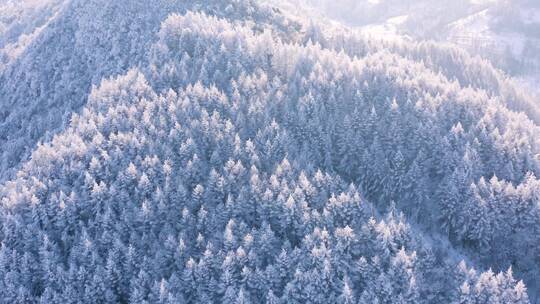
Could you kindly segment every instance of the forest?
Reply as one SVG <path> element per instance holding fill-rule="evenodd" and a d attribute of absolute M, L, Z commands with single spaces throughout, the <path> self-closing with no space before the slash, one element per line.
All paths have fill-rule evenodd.
<path fill-rule="evenodd" d="M 488 303 L 515 304 L 540 302 L 540 103 L 488 61 L 455 47 L 435 42 L 390 41 L 362 35 L 353 29 L 288 13 L 268 3 L 246 0 L 145 1 L 141 0 L 49 0 L 40 7 L 18 8 L 0 3 L 0 112 L 0 303 Z"/>

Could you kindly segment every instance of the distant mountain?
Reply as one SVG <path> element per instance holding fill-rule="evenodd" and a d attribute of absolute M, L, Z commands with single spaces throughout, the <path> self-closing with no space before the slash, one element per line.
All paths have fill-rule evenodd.
<path fill-rule="evenodd" d="M 9 303 L 534 303 L 538 289 L 540 230 L 540 115 L 533 99 L 489 63 L 451 46 L 370 38 L 347 27 L 333 25 L 253 1 L 125 1 L 83 0 L 60 3 L 35 14 L 48 16 L 42 24 L 13 26 L 14 20 L 24 25 L 26 13 L 14 9 L 9 25 L 35 34 L 0 74 L 2 181 L 0 185 L 0 298 Z"/>
<path fill-rule="evenodd" d="M 534 93 L 540 93 L 540 80 L 538 76 L 540 69 L 540 7 L 537 1 L 521 0 L 516 1 L 496 0 L 425 1 L 410 1 L 372 0 L 360 1 L 293 0 L 279 1 L 275 0 L 279 3 L 293 2 L 313 7 L 313 12 L 361 29 L 368 35 L 421 40 L 433 40 L 451 43 L 489 60 L 496 67 L 515 77 Z"/>
<path fill-rule="evenodd" d="M 501 1 L 493 3 L 487 8 L 451 23 L 447 26 L 448 40 L 490 60 L 496 65 L 509 73 L 522 79 L 528 83 L 530 88 L 539 93 L 540 81 L 538 75 L 540 71 L 540 5 L 531 1 L 515 1 L 509 2 Z"/>

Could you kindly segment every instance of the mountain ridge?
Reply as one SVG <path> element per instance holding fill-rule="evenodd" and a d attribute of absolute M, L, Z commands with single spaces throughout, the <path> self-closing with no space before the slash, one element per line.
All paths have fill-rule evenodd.
<path fill-rule="evenodd" d="M 534 246 L 539 240 L 528 235 L 540 226 L 536 194 L 540 187 L 537 177 L 540 172 L 538 126 L 524 115 L 512 112 L 496 96 L 474 87 L 467 88 L 409 56 L 382 50 L 361 56 L 324 36 L 314 39 L 307 30 L 304 44 L 280 39 L 289 34 L 264 27 L 191 12 L 167 16 L 139 63 L 93 87 L 79 114 L 73 114 L 68 125 L 36 148 L 14 178 L 0 186 L 2 235 L 0 274 L 6 297 L 13 300 L 70 301 L 83 293 L 85 301 L 124 302 L 206 302 L 210 301 L 325 302 L 451 302 L 480 300 L 528 303 L 525 285 L 515 281 L 510 265 L 529 282 L 536 275 Z M 414 235 L 406 218 L 421 222 L 413 213 L 424 213 L 423 224 L 444 225 L 452 246 L 461 247 L 480 267 L 491 266 L 506 273 L 477 272 L 462 264 L 457 268 L 453 259 Z M 13 262 L 22 254 L 26 263 Z"/>

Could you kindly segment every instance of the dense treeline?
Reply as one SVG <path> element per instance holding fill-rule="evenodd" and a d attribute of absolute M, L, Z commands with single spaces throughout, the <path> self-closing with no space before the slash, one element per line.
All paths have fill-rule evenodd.
<path fill-rule="evenodd" d="M 358 183 L 367 196 L 383 205 L 394 199 L 408 215 L 422 214 L 422 221 L 429 227 L 441 222 L 453 240 L 468 248 L 489 265 L 504 267 L 513 264 L 521 270 L 532 270 L 531 277 L 537 272 L 538 244 L 539 211 L 537 202 L 539 165 L 537 156 L 539 147 L 538 128 L 523 115 L 510 112 L 497 101 L 481 91 L 460 88 L 459 84 L 432 73 L 421 65 L 384 52 L 358 60 L 322 49 L 316 45 L 301 47 L 271 42 L 268 35 L 254 36 L 247 30 L 228 27 L 225 21 L 216 21 L 217 34 L 212 36 L 204 17 L 193 15 L 186 17 L 172 17 L 165 22 L 150 73 L 156 73 L 156 85 L 181 86 L 198 81 L 220 86 L 235 99 L 247 96 L 255 100 L 252 110 L 242 116 L 248 138 L 259 124 L 276 120 L 288 129 L 294 143 L 287 149 L 289 155 L 295 155 L 307 166 L 313 166 L 335 171 L 348 180 Z M 230 84 L 222 79 L 235 78 L 234 73 L 240 73 L 239 80 Z M 475 184 L 481 184 L 485 191 L 475 192 Z"/>
<path fill-rule="evenodd" d="M 343 28 L 336 29 L 329 25 L 286 17 L 276 9 L 247 0 L 237 1 L 218 0 L 208 1 L 185 1 L 164 0 L 154 1 L 150 4 L 146 1 L 69 1 L 51 0 L 43 4 L 42 14 L 23 12 L 23 20 L 32 19 L 33 26 L 39 26 L 48 18 L 45 28 L 37 30 L 25 37 L 16 52 L 9 48 L 1 51 L 12 57 L 0 70 L 0 144 L 6 148 L 1 151 L 0 163 L 1 181 L 14 176 L 21 162 L 26 160 L 38 142 L 49 140 L 67 125 L 71 112 L 80 110 L 85 104 L 92 85 L 97 85 L 101 79 L 126 72 L 130 68 L 146 65 L 149 50 L 158 32 L 161 21 L 174 12 L 183 13 L 189 10 L 202 11 L 208 14 L 227 18 L 243 24 L 258 32 L 268 30 L 285 41 L 306 44 L 311 41 L 331 50 L 344 51 L 351 56 L 363 57 L 371 53 L 386 50 L 415 61 L 420 61 L 437 73 L 441 73 L 449 79 L 457 79 L 461 85 L 485 90 L 492 96 L 498 98 L 512 110 L 523 111 L 537 124 L 540 120 L 540 111 L 533 100 L 518 90 L 515 85 L 487 62 L 454 48 L 432 43 L 398 43 L 381 41 L 361 36 Z M 23 24 L 19 27 L 10 24 L 6 31 L 16 33 L 34 27 Z M 8 19 L 10 10 L 6 8 L 6 14 Z M 10 35 L 0 35 L 7 40 Z"/>
<path fill-rule="evenodd" d="M 357 58 L 308 41 L 303 45 L 281 39 L 274 28 L 264 30 L 195 12 L 168 17 L 140 67 L 121 77 L 108 80 L 93 90 L 80 115 L 74 114 L 68 127 L 50 142 L 39 146 L 13 180 L 2 185 L 0 272 L 2 296 L 10 302 L 76 303 L 80 302 L 219 303 L 529 303 L 525 286 L 513 278 L 512 267 L 522 275 L 537 276 L 540 217 L 538 202 L 540 168 L 538 127 L 523 114 L 512 113 L 496 97 L 476 88 L 463 88 L 460 83 L 428 69 L 426 65 L 384 50 Z M 406 222 L 406 216 L 437 233 L 446 232 L 453 245 L 464 250 L 470 257 L 505 273 L 477 272 L 460 263 L 456 253 L 425 240 Z"/>
<path fill-rule="evenodd" d="M 399 55 L 414 61 L 420 62 L 436 73 L 440 73 L 450 80 L 456 80 L 463 87 L 470 87 L 486 91 L 490 96 L 498 98 L 500 102 L 512 110 L 526 113 L 537 125 L 540 121 L 540 111 L 537 100 L 523 91 L 520 87 L 515 84 L 511 78 L 495 68 L 490 62 L 477 56 L 473 56 L 460 48 L 450 45 L 428 41 L 415 42 L 398 40 L 379 39 L 375 37 L 366 37 L 363 33 L 358 33 L 346 28 L 329 24 L 310 23 L 307 27 L 304 39 L 313 41 L 325 47 L 338 52 L 343 51 L 352 56 L 363 57 L 369 54 L 385 50 Z"/>
<path fill-rule="evenodd" d="M 4 147 L 1 151 L 0 166 L 2 180 L 13 176 L 21 161 L 27 159 L 37 142 L 48 140 L 67 125 L 69 117 L 73 111 L 78 111 L 85 105 L 92 86 L 98 84 L 104 78 L 124 73 L 131 68 L 144 65 L 148 57 L 148 51 L 156 37 L 160 24 L 172 12 L 183 12 L 192 9 L 246 23 L 255 28 L 274 28 L 285 34 L 298 25 L 289 22 L 269 8 L 259 8 L 252 0 L 232 1 L 215 0 L 209 1 L 184 1 L 162 0 L 155 1 L 129 0 L 114 1 L 96 0 L 64 1 L 57 15 L 50 19 L 46 28 L 36 35 L 20 55 L 10 60 L 9 64 L 0 69 L 0 144 Z"/>
<path fill-rule="evenodd" d="M 125 77 L 103 83 L 100 89 L 93 93 L 88 107 L 81 116 L 75 117 L 71 127 L 50 144 L 40 147 L 15 181 L 6 185 L 3 202 L 3 245 L 0 250 L 3 298 L 12 303 L 86 303 L 106 302 L 155 303 L 248 303 L 352 303 L 441 302 L 484 299 L 509 303 L 528 303 L 524 284 L 514 281 L 511 271 L 498 275 L 488 272 L 479 274 L 462 264 L 455 270 L 455 265 L 436 256 L 413 232 L 402 216 L 393 209 L 383 219 L 377 220 L 372 206 L 362 199 L 357 189 L 336 176 L 317 170 L 304 171 L 286 158 L 286 150 L 290 144 L 286 130 L 276 123 L 260 125 L 254 138 L 246 140 L 237 126 L 238 118 L 229 110 L 247 111 L 251 104 L 247 102 L 236 103 L 215 88 L 188 86 L 185 90 L 158 96 L 146 83 L 142 75 L 133 70 Z"/>

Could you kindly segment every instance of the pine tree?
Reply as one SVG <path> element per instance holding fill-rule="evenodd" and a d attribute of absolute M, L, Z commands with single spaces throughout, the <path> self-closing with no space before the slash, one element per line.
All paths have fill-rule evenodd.
<path fill-rule="evenodd" d="M 355 303 L 353 289 L 351 288 L 351 284 L 347 276 L 343 280 L 343 287 L 340 295 L 338 298 L 338 303 L 345 304 L 351 304 Z"/>

